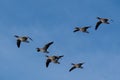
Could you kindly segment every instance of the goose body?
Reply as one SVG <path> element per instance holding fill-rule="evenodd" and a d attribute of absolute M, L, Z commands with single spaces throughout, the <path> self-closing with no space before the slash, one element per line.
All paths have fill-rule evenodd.
<path fill-rule="evenodd" d="M 69 73 L 70 72 L 76 68 L 82 68 L 80 69 L 84 68 L 81 66 L 85 63 L 80 63 L 76 64 L 72 63 L 73 66 L 69 69 Z"/>
<path fill-rule="evenodd" d="M 60 64 L 60 62 L 58 62 L 59 59 L 63 57 L 63 55 L 61 56 L 50 56 L 46 55 L 47 58 L 46 63 L 46 67 L 48 67 L 51 62 L 55 63 L 56 64 Z"/>
<path fill-rule="evenodd" d="M 15 35 L 15 36 L 17 39 L 17 47 L 20 48 L 21 42 L 24 42 L 29 43 L 28 39 L 32 40 L 30 37 L 26 36 L 22 36 L 22 37 Z"/>
<path fill-rule="evenodd" d="M 100 25 L 100 24 L 105 23 L 106 24 L 110 24 L 108 21 L 110 20 L 106 18 L 102 18 L 98 17 L 96 18 L 99 20 L 96 24 L 95 29 L 96 31 Z"/>
<path fill-rule="evenodd" d="M 50 53 L 47 51 L 51 44 L 55 43 L 54 42 L 50 42 L 46 44 L 45 43 L 44 47 L 40 48 L 36 48 L 37 50 L 37 52 Z"/>
<path fill-rule="evenodd" d="M 90 26 L 86 26 L 84 27 L 75 27 L 73 32 L 78 32 L 79 31 L 87 33 L 90 33 L 86 30 L 89 28 L 90 28 Z"/>

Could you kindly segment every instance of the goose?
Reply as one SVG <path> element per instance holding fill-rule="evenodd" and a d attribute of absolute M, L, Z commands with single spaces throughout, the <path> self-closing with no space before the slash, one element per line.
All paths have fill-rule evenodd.
<path fill-rule="evenodd" d="M 103 18 L 97 17 L 98 20 L 100 20 L 96 23 L 95 30 L 97 30 L 100 24 L 104 23 L 107 24 L 111 24 L 107 21 L 110 19 L 106 18 Z"/>
<path fill-rule="evenodd" d="M 73 69 L 78 68 L 82 68 L 80 69 L 84 68 L 81 66 L 85 63 L 80 63 L 76 64 L 72 63 L 71 65 L 74 65 L 70 68 L 69 72 L 71 72 Z"/>
<path fill-rule="evenodd" d="M 85 26 L 83 27 L 75 27 L 73 32 L 78 32 L 79 31 L 87 33 L 90 33 L 86 30 L 92 26 Z"/>
<path fill-rule="evenodd" d="M 21 36 L 15 35 L 13 36 L 17 38 L 17 47 L 20 48 L 21 41 L 22 42 L 24 42 L 29 43 L 28 39 L 32 40 L 30 37 L 26 36 Z"/>
<path fill-rule="evenodd" d="M 53 41 L 51 42 L 50 42 L 44 45 L 44 47 L 40 48 L 36 48 L 37 50 L 37 52 L 50 53 L 46 50 L 50 47 L 50 45 L 54 43 Z"/>
<path fill-rule="evenodd" d="M 53 55 L 55 56 L 50 56 L 46 55 L 47 58 L 46 63 L 46 67 L 48 67 L 51 62 L 56 63 L 54 64 L 59 64 L 61 63 L 57 61 L 65 55 L 57 56 Z"/>

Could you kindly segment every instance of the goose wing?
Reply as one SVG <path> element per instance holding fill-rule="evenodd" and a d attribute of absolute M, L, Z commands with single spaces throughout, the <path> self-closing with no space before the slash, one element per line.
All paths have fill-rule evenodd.
<path fill-rule="evenodd" d="M 70 72 L 77 67 L 73 66 L 69 71 Z"/>
<path fill-rule="evenodd" d="M 44 49 L 47 51 L 47 50 L 52 43 L 53 45 L 53 42 L 50 42 L 46 44 L 43 48 Z"/>
<path fill-rule="evenodd" d="M 17 40 L 17 46 L 19 49 L 21 42 L 20 40 Z"/>
<path fill-rule="evenodd" d="M 47 59 L 46 63 L 46 67 L 48 67 L 50 62 L 52 61 L 49 59 Z"/>
<path fill-rule="evenodd" d="M 79 28 L 77 27 L 75 27 L 73 32 L 75 32 L 79 31 Z"/>
<path fill-rule="evenodd" d="M 63 55 L 59 56 L 58 55 L 58 59 L 59 59 L 65 56 Z"/>
<path fill-rule="evenodd" d="M 95 30 L 97 30 L 99 26 L 99 25 L 103 22 L 99 21 L 96 23 Z"/>
<path fill-rule="evenodd" d="M 90 26 L 89 26 L 85 27 L 83 28 L 86 29 L 90 28 Z"/>
<path fill-rule="evenodd" d="M 33 39 L 29 37 L 28 37 L 32 42 L 33 40 Z"/>
<path fill-rule="evenodd" d="M 19 38 L 19 36 L 18 35 L 14 35 L 14 37 Z"/>

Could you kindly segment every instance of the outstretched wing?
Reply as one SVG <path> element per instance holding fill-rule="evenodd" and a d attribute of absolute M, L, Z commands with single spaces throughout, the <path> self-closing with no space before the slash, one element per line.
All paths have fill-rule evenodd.
<path fill-rule="evenodd" d="M 75 32 L 79 31 L 79 28 L 77 27 L 75 27 L 73 32 Z"/>
<path fill-rule="evenodd" d="M 99 21 L 96 23 L 95 30 L 97 30 L 99 26 L 99 25 L 103 22 Z"/>
<path fill-rule="evenodd" d="M 59 59 L 65 56 L 63 55 L 59 56 L 58 55 L 58 59 Z"/>
<path fill-rule="evenodd" d="M 17 46 L 19 49 L 21 42 L 20 40 L 17 40 Z"/>
<path fill-rule="evenodd" d="M 48 67 L 50 62 L 52 61 L 49 59 L 47 59 L 46 63 L 46 67 Z"/>
<path fill-rule="evenodd" d="M 73 66 L 69 71 L 70 72 L 77 67 Z"/>
<path fill-rule="evenodd" d="M 47 50 L 52 43 L 53 45 L 53 42 L 49 42 L 51 43 L 48 43 L 42 48 L 47 51 Z"/>
<path fill-rule="evenodd" d="M 80 30 L 75 30 L 72 32 L 76 32 Z"/>
<path fill-rule="evenodd" d="M 32 42 L 33 40 L 33 39 L 29 37 L 28 37 Z"/>
<path fill-rule="evenodd" d="M 87 27 L 83 27 L 86 29 L 90 28 L 92 26 L 85 26 Z"/>
<path fill-rule="evenodd" d="M 14 35 L 14 37 L 19 38 L 19 36 L 18 35 Z"/>
<path fill-rule="evenodd" d="M 83 61 L 82 63 L 78 63 L 79 65 L 83 65 L 84 63 Z"/>
<path fill-rule="evenodd" d="M 63 56 L 65 55 L 61 55 L 61 56 L 58 57 L 60 58 L 65 57 Z"/>

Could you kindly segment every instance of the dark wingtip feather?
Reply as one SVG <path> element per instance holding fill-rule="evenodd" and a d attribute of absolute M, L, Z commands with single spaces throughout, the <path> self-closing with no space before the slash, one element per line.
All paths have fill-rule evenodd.
<path fill-rule="evenodd" d="M 51 61 L 50 59 L 47 59 L 46 64 L 46 68 L 48 68 L 49 64 Z"/>
<path fill-rule="evenodd" d="M 75 69 L 74 65 L 69 71 L 70 72 L 74 69 Z"/>
<path fill-rule="evenodd" d="M 18 38 L 19 36 L 18 35 L 14 35 L 14 37 Z"/>
<path fill-rule="evenodd" d="M 54 42 L 55 41 L 51 41 L 50 44 L 53 44 Z"/>
<path fill-rule="evenodd" d="M 19 40 L 17 40 L 17 47 L 20 48 L 21 41 Z"/>
<path fill-rule="evenodd" d="M 100 24 L 103 22 L 99 21 L 96 23 L 95 30 L 97 30 L 100 25 Z"/>

